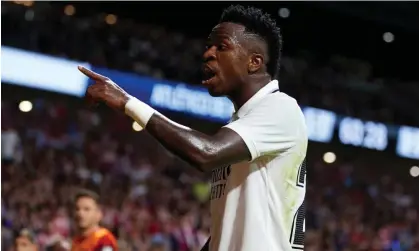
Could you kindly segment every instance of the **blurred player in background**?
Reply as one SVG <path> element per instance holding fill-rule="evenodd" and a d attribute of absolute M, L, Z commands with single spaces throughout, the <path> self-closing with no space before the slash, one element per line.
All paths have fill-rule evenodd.
<path fill-rule="evenodd" d="M 258 9 L 239 6 L 232 6 L 224 11 L 219 24 L 214 27 L 208 39 L 206 51 L 203 56 L 203 66 L 204 78 L 202 82 L 212 96 L 226 96 L 233 102 L 235 109 L 231 122 L 222 128 L 214 135 L 207 135 L 173 122 L 143 102 L 131 96 L 109 79 L 82 67 L 78 68 L 95 82 L 89 87 L 86 96 L 89 102 L 103 102 L 115 110 L 123 111 L 135 120 L 170 151 L 199 169 L 212 173 L 211 204 L 211 215 L 212 221 L 210 242 L 204 247 L 212 251 L 254 251 L 258 250 L 281 251 L 304 250 L 305 196 L 305 183 L 306 175 L 305 158 L 308 141 L 304 117 L 302 112 L 295 99 L 279 91 L 278 80 L 279 64 L 282 44 L 280 31 L 273 19 Z"/>
<path fill-rule="evenodd" d="M 26 229 L 22 229 L 18 234 L 15 240 L 14 247 L 13 251 L 38 251 L 38 247 L 35 241 L 35 237 L 33 233 L 30 230 Z"/>
<path fill-rule="evenodd" d="M 77 229 L 77 236 L 73 240 L 71 250 L 74 251 L 116 251 L 118 250 L 115 237 L 113 235 L 109 230 L 102 228 L 99 224 L 102 218 L 102 214 L 99 202 L 99 196 L 94 192 L 87 190 L 80 190 L 75 197 L 75 221 Z"/>

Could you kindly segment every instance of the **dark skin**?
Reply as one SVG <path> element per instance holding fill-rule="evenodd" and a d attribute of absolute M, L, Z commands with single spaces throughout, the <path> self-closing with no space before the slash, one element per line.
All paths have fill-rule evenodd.
<path fill-rule="evenodd" d="M 238 110 L 240 107 L 265 85 L 271 81 L 271 77 L 266 71 L 265 67 L 267 58 L 266 45 L 256 36 L 245 32 L 244 26 L 233 23 L 222 23 L 213 28 L 208 40 L 208 45 L 204 55 L 204 68 L 209 68 L 216 75 L 209 81 L 202 81 L 212 96 L 228 96 Z M 170 151 L 199 169 L 203 171 L 248 160 L 251 158 L 249 150 L 240 136 L 228 128 L 221 128 L 216 134 L 211 136 L 177 124 L 156 112 L 148 122 L 145 129 Z M 96 82 L 87 89 L 86 97 L 89 102 L 103 102 L 115 110 L 124 111 L 125 106 L 129 99 L 128 94 L 108 78 L 79 66 L 80 71 Z"/>

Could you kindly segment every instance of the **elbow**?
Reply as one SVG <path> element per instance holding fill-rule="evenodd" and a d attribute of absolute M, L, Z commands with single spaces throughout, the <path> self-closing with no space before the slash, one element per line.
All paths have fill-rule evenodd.
<path fill-rule="evenodd" d="M 195 165 L 200 171 L 204 172 L 207 172 L 213 169 L 214 166 L 210 163 L 212 163 L 211 160 L 203 159 L 205 160 L 200 160 L 196 162 L 195 161 Z"/>
<path fill-rule="evenodd" d="M 217 158 L 217 151 L 212 147 L 203 147 L 196 153 L 193 159 L 193 164 L 200 170 L 204 172 L 206 172 L 211 170 L 216 166 Z"/>

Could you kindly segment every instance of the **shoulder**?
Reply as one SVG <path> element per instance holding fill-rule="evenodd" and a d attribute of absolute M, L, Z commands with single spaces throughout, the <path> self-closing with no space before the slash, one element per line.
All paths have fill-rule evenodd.
<path fill-rule="evenodd" d="M 302 149 L 307 143 L 307 131 L 304 116 L 296 100 L 286 94 L 278 92 L 268 95 L 264 97 L 256 103 L 253 103 L 251 109 L 237 113 L 237 119 L 225 126 L 234 131 L 241 137 L 247 146 L 251 154 L 253 160 L 263 155 L 275 152 L 282 152 L 291 149 Z"/>
<path fill-rule="evenodd" d="M 104 228 L 102 228 L 98 229 L 95 233 L 95 235 L 98 239 L 99 238 L 110 235 L 114 236 L 113 235 L 108 229 Z"/>
<path fill-rule="evenodd" d="M 105 247 L 110 245 L 111 246 L 117 245 L 116 244 L 116 240 L 113 234 L 108 230 L 104 228 L 101 228 L 101 229 L 97 231 L 95 236 L 97 240 L 97 244 Z M 108 250 L 104 250 L 102 251 L 106 251 Z"/>
<path fill-rule="evenodd" d="M 296 100 L 292 97 L 282 92 L 277 92 L 270 95 L 263 99 L 257 107 L 264 108 L 262 109 L 271 108 L 270 112 L 280 111 L 287 112 L 301 112 L 301 109 Z M 271 109 L 274 108 L 274 110 Z"/>
<path fill-rule="evenodd" d="M 296 100 L 288 95 L 284 93 L 280 92 L 276 92 L 268 95 L 264 97 L 256 103 L 252 105 L 252 107 L 245 112 L 239 110 L 238 114 L 239 114 L 240 119 L 252 117 L 255 117 L 274 120 L 280 117 L 294 118 L 304 121 L 304 117 L 301 109 Z"/>
<path fill-rule="evenodd" d="M 296 99 L 282 92 L 278 92 L 268 96 L 256 107 L 255 117 L 261 118 L 257 120 L 268 134 L 265 140 L 276 140 L 282 142 L 293 143 L 294 146 L 299 145 L 306 145 L 308 140 L 307 129 L 304 114 Z"/>
<path fill-rule="evenodd" d="M 270 128 L 281 128 L 283 129 L 287 127 L 291 130 L 300 130 L 305 128 L 305 120 L 304 115 L 297 101 L 293 98 L 286 94 L 281 92 L 277 92 L 272 94 L 265 97 L 260 101 L 246 114 L 241 118 L 245 119 L 247 118 L 253 122 L 258 122 L 263 124 Z"/>

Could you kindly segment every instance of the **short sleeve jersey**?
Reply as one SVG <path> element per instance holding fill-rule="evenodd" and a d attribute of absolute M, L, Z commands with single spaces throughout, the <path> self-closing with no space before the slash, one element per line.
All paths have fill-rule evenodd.
<path fill-rule="evenodd" d="M 116 240 L 112 233 L 108 230 L 104 228 L 101 228 L 92 233 L 88 236 L 82 237 L 80 236 L 73 239 L 71 251 L 118 251 Z"/>
<path fill-rule="evenodd" d="M 308 141 L 306 126 L 304 116 L 296 100 L 278 90 L 278 81 L 274 80 L 261 89 L 238 110 L 234 113 L 231 121 L 226 127 L 236 132 L 244 141 L 251 155 L 250 161 L 219 168 L 212 170 L 211 203 L 211 212 L 212 222 L 210 251 L 253 251 L 257 250 L 272 251 L 280 251 L 303 250 L 304 246 L 305 203 L 304 205 L 306 173 L 305 160 Z"/>

